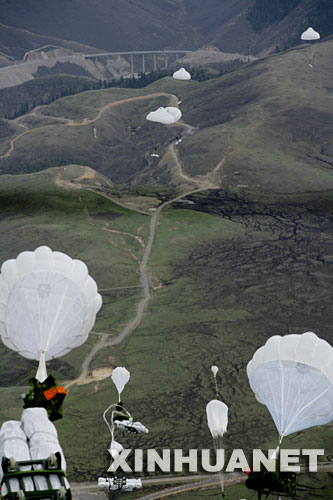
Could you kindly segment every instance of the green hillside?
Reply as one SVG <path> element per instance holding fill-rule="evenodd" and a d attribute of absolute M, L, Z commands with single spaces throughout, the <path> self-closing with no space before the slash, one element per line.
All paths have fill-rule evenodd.
<path fill-rule="evenodd" d="M 2 173 L 18 173 L 31 172 L 52 166 L 73 163 L 88 165 L 106 175 L 114 182 L 136 184 L 169 183 L 172 167 L 168 157 L 163 157 L 174 138 L 181 135 L 187 138 L 177 148 L 185 173 L 191 176 L 205 175 L 215 169 L 214 183 L 230 187 L 245 186 L 284 192 L 287 184 L 289 192 L 318 191 L 331 187 L 332 141 L 330 132 L 331 116 L 328 106 L 332 61 L 330 57 L 333 41 L 317 44 L 313 55 L 313 47 L 302 47 L 246 66 L 222 77 L 203 82 L 181 82 L 168 78 L 160 80 L 143 89 L 107 89 L 91 91 L 60 99 L 38 111 L 38 121 L 27 124 L 33 129 L 22 132 L 9 156 L 10 135 L 0 139 L 0 168 Z M 145 118 L 148 112 L 162 105 L 174 104 L 178 98 L 182 100 L 183 122 L 196 128 L 191 131 L 181 123 L 170 126 L 147 122 Z M 42 127 L 45 115 L 56 117 L 52 125 Z M 157 146 L 160 160 L 152 159 L 150 155 Z M 98 140 L 93 137 L 93 126 L 98 130 Z M 108 107 L 113 101 L 119 101 L 119 105 Z M 30 118 L 26 116 L 19 119 L 23 123 Z M 308 66 L 311 58 L 314 67 Z M 128 102 L 132 97 L 138 100 Z M 173 95 L 158 96 L 162 93 Z M 105 112 L 98 113 L 106 106 Z"/>
<path fill-rule="evenodd" d="M 47 45 L 66 47 L 78 51 L 92 52 L 130 50 L 177 49 L 194 50 L 208 45 L 217 47 L 225 52 L 236 52 L 246 54 L 270 53 L 278 46 L 282 46 L 288 41 L 296 45 L 301 31 L 311 24 L 325 36 L 332 35 L 332 11 L 331 0 L 212 0 L 205 2 L 190 0 L 166 0 L 162 2 L 151 0 L 122 1 L 114 0 L 73 0 L 69 2 L 56 2 L 52 0 L 0 0 L 1 21 L 0 44 L 0 53 L 22 59 L 25 52 Z"/>

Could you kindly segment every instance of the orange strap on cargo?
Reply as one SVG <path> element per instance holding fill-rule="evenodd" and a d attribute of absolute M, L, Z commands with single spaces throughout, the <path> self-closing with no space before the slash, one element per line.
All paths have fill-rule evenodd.
<path fill-rule="evenodd" d="M 66 391 L 64 387 L 60 386 L 56 386 L 47 390 L 43 393 L 46 399 L 49 400 L 53 399 L 56 395 L 57 393 L 62 394 L 66 394 Z"/>

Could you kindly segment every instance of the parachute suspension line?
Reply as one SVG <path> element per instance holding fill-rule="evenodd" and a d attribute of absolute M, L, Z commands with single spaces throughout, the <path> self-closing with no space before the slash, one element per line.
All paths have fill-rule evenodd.
<path fill-rule="evenodd" d="M 286 435 L 288 430 L 299 416 L 304 410 L 313 404 L 319 399 L 323 396 L 331 389 L 331 385 L 330 385 L 322 392 L 315 398 L 300 409 L 298 411 L 289 424 L 286 429 L 285 429 L 283 434 Z"/>
<path fill-rule="evenodd" d="M 219 449 L 223 450 L 223 437 L 219 437 L 221 436 L 214 438 L 213 437 L 213 441 L 216 452 L 216 454 Z M 224 475 L 223 466 L 219 473 L 219 478 L 221 490 L 222 499 L 223 498 L 225 497 L 225 492 L 224 494 L 225 489 L 224 484 Z"/>
<path fill-rule="evenodd" d="M 106 424 L 107 425 L 111 435 L 112 441 L 114 440 L 114 425 L 115 415 L 118 415 L 127 417 L 132 420 L 132 417 L 130 413 L 125 409 L 124 408 L 124 412 L 122 412 L 116 409 L 117 405 L 116 403 L 112 403 L 104 412 L 103 414 L 103 418 Z M 106 417 L 107 412 L 111 410 L 114 406 L 115 409 L 112 410 L 111 417 L 110 419 L 111 425 L 109 423 Z"/>
<path fill-rule="evenodd" d="M 111 409 L 111 408 L 116 406 L 117 405 L 113 403 L 104 411 L 103 416 L 103 418 L 110 432 L 112 440 L 113 440 L 114 436 L 114 426 L 112 420 L 111 421 L 111 427 L 106 417 L 107 412 Z"/>
<path fill-rule="evenodd" d="M 283 429 L 284 423 L 284 377 L 282 364 L 280 359 L 279 361 L 280 370 L 281 378 L 281 414 L 280 419 L 281 417 L 280 425 L 280 429 Z"/>
<path fill-rule="evenodd" d="M 67 280 L 67 282 L 66 287 L 64 291 L 55 316 L 52 323 L 45 347 L 45 350 L 48 350 L 50 341 L 52 337 L 55 326 L 61 312 L 66 295 L 68 291 L 69 283 L 70 285 L 70 280 Z M 72 269 L 74 266 L 74 262 L 73 260 Z"/>
<path fill-rule="evenodd" d="M 271 456 L 270 459 L 275 459 L 275 460 L 279 457 L 280 449 L 282 441 L 285 436 L 285 434 L 284 432 L 279 435 L 279 441 L 278 445 Z"/>
<path fill-rule="evenodd" d="M 215 365 L 214 364 L 211 368 L 211 370 L 213 374 L 214 378 L 215 386 L 216 399 L 220 400 L 219 391 L 218 393 L 217 377 L 218 367 Z"/>
<path fill-rule="evenodd" d="M 45 351 L 43 350 L 40 355 L 39 364 L 36 374 L 36 377 L 35 377 L 38 381 L 42 383 L 47 377 L 47 373 L 45 355 Z"/>
<path fill-rule="evenodd" d="M 312 45 L 310 49 L 309 62 L 310 66 L 311 65 L 314 63 L 315 51 L 316 48 L 315 43 L 310 44 Z"/>
<path fill-rule="evenodd" d="M 217 380 L 216 375 L 214 376 L 215 382 L 215 387 L 216 395 L 217 399 L 219 399 L 219 395 L 218 391 Z"/>

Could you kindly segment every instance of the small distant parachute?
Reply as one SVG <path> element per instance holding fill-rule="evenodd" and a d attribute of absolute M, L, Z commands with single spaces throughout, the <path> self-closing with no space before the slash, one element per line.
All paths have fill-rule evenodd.
<path fill-rule="evenodd" d="M 228 419 L 228 408 L 226 404 L 221 401 L 214 399 L 209 402 L 206 407 L 207 420 L 208 426 L 214 440 L 215 439 L 223 436 L 227 429 Z"/>
<path fill-rule="evenodd" d="M 308 29 L 301 34 L 301 40 L 308 42 L 309 45 L 312 45 L 312 47 L 309 54 L 309 58 L 308 62 L 311 69 L 313 69 L 313 63 L 315 56 L 315 42 L 320 39 L 320 34 L 317 32 L 311 27 L 308 28 Z"/>
<path fill-rule="evenodd" d="M 173 73 L 173 77 L 174 79 L 183 80 L 190 80 L 191 78 L 191 74 L 182 67 L 180 69 Z"/>
<path fill-rule="evenodd" d="M 216 376 L 218 372 L 218 367 L 216 365 L 212 365 L 214 366 L 211 366 L 211 370 L 213 374 L 214 378 L 215 384 L 216 397 L 218 398 L 219 396 L 217 382 Z"/>
<path fill-rule="evenodd" d="M 311 27 L 308 28 L 308 29 L 301 34 L 301 39 L 305 41 L 311 41 L 320 39 L 320 34 L 317 32 Z"/>
<path fill-rule="evenodd" d="M 330 423 L 333 418 L 333 349 L 330 344 L 316 335 L 312 332 L 307 332 L 301 335 L 272 336 L 264 346 L 258 349 L 246 367 L 250 385 L 255 394 L 258 401 L 266 405 L 278 430 L 281 442 L 284 436 L 315 426 Z"/>
<path fill-rule="evenodd" d="M 2 340 L 7 347 L 16 351 L 24 357 L 40 361 L 36 377 L 42 383 L 47 377 L 45 361 L 65 355 L 72 349 L 79 346 L 85 342 L 95 322 L 96 315 L 102 304 L 102 300 L 97 291 L 97 286 L 94 280 L 89 276 L 87 267 L 81 260 L 74 260 L 64 253 L 54 252 L 46 246 L 42 246 L 33 251 L 27 251 L 20 253 L 16 259 L 7 260 L 1 267 L 0 282 L 0 333 Z"/>
<path fill-rule="evenodd" d="M 181 113 L 179 109 L 174 107 L 170 107 L 164 108 L 165 107 L 161 107 L 154 111 L 149 113 L 146 118 L 147 120 L 164 124 L 171 124 L 177 122 L 181 117 Z"/>
<path fill-rule="evenodd" d="M 211 367 L 211 372 L 212 370 L 214 376 L 215 378 L 218 372 L 218 367 L 214 365 Z"/>
<path fill-rule="evenodd" d="M 223 447 L 223 434 L 227 431 L 228 419 L 228 406 L 220 400 L 214 399 L 209 402 L 206 407 L 207 423 L 213 439 L 215 450 L 221 450 Z M 224 498 L 224 477 L 222 469 L 219 473 L 222 495 Z"/>
<path fill-rule="evenodd" d="M 130 372 L 124 367 L 118 367 L 113 370 L 111 377 L 112 380 L 115 385 L 118 392 L 119 397 L 119 401 L 120 401 L 120 397 L 123 390 L 130 378 Z"/>

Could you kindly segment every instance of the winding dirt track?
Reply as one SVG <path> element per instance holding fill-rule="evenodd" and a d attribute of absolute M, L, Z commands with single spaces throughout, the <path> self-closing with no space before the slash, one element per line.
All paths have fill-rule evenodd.
<path fill-rule="evenodd" d="M 186 190 L 175 197 L 161 204 L 151 217 L 149 231 L 149 235 L 147 244 L 145 248 L 143 256 L 139 266 L 140 278 L 140 285 L 143 289 L 143 296 L 137 304 L 134 318 L 129 321 L 117 336 L 107 342 L 108 334 L 101 334 L 100 340 L 96 343 L 94 347 L 83 361 L 79 377 L 66 385 L 67 390 L 72 386 L 80 383 L 87 378 L 88 374 L 89 366 L 94 357 L 101 349 L 119 344 L 129 335 L 134 331 L 141 322 L 145 315 L 150 301 L 152 297 L 152 291 L 150 282 L 148 276 L 148 262 L 152 251 L 153 245 L 155 239 L 157 226 L 162 212 L 167 206 L 191 194 L 210 189 L 215 189 L 219 186 L 213 184 L 208 181 L 200 181 L 201 186 Z M 118 204 L 126 208 L 127 206 L 118 202 Z M 196 179 L 191 179 L 192 182 L 197 183 Z M 113 197 L 107 197 L 113 201 Z M 186 176 L 188 181 L 190 178 Z M 172 144 L 169 148 L 173 147 Z"/>
<path fill-rule="evenodd" d="M 170 103 L 177 106 L 178 100 L 177 96 L 173 94 L 162 92 L 158 92 L 160 93 L 155 93 L 123 99 L 118 101 L 113 101 L 109 103 L 102 107 L 94 118 L 84 118 L 82 122 L 77 122 L 63 118 L 58 117 L 54 117 L 50 115 L 44 115 L 45 118 L 54 118 L 58 120 L 62 120 L 66 123 L 58 124 L 60 125 L 73 127 L 84 126 L 89 125 L 97 121 L 101 118 L 105 111 L 112 108 L 119 106 L 123 104 L 150 99 L 157 97 L 161 97 L 165 96 L 170 98 Z M 32 132 L 37 130 L 41 130 L 55 125 L 54 123 L 46 125 L 29 129 L 19 134 L 10 140 L 9 148 L 7 152 L 2 155 L 0 155 L 0 159 L 10 157 L 14 150 L 16 141 L 25 135 Z M 42 115 L 37 115 L 36 110 L 26 116 L 32 115 L 39 116 L 44 116 Z"/>
<path fill-rule="evenodd" d="M 153 215 L 138 209 L 131 209 L 137 212 L 151 216 L 148 241 L 141 261 L 139 266 L 140 278 L 140 285 L 143 289 L 143 296 L 136 305 L 136 311 L 134 317 L 125 326 L 119 334 L 107 342 L 108 334 L 102 333 L 99 340 L 83 361 L 81 368 L 81 373 L 77 379 L 73 380 L 66 385 L 67 390 L 74 385 L 82 383 L 87 377 L 90 364 L 97 353 L 103 348 L 120 344 L 128 335 L 132 333 L 141 322 L 145 315 L 152 296 L 152 288 L 148 276 L 148 263 L 152 250 L 158 224 L 162 211 L 169 205 L 191 194 L 210 189 L 215 189 L 219 187 L 215 182 L 215 172 L 223 165 L 224 159 L 221 160 L 212 173 L 193 178 L 183 172 L 181 164 L 175 147 L 175 143 L 171 143 L 168 148 L 164 158 L 169 157 L 173 162 L 176 175 L 187 187 L 182 189 L 181 193 L 174 198 L 161 204 Z M 94 118 L 86 118 L 81 122 L 68 121 L 68 119 L 64 119 L 65 123 L 59 125 L 74 127 L 85 126 L 97 122 L 107 110 L 125 104 L 164 96 L 170 98 L 170 104 L 178 106 L 178 97 L 173 94 L 161 92 L 139 96 L 133 97 L 111 102 L 102 107 Z M 1 158 L 9 157 L 14 150 L 16 141 L 21 137 L 35 130 L 43 129 L 55 125 L 53 124 L 30 129 L 23 132 L 11 140 L 9 149 Z M 184 128 L 186 134 L 191 134 L 195 133 L 194 127 L 182 121 L 178 123 Z M 129 207 L 110 196 L 97 192 L 100 195 L 105 196 L 124 208 L 128 209 Z M 70 183 L 56 178 L 56 182 L 64 187 L 71 188 Z M 78 184 L 77 187 L 90 190 L 96 192 L 93 188 Z M 30 114 L 37 114 L 35 111 Z"/>

